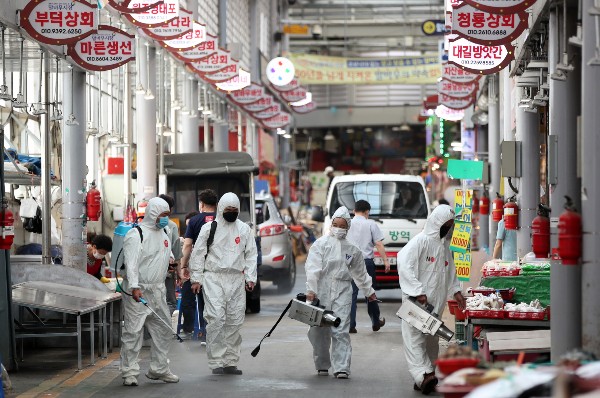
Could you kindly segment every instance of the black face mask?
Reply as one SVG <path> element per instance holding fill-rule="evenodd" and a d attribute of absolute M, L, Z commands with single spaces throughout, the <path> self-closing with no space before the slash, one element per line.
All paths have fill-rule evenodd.
<path fill-rule="evenodd" d="M 453 226 L 453 225 L 446 227 L 448 226 L 443 225 L 440 229 L 440 238 L 442 239 L 446 236 Z"/>
<path fill-rule="evenodd" d="M 231 222 L 235 222 L 237 218 L 239 213 L 237 212 L 225 212 L 224 214 L 223 212 L 223 217 L 226 221 Z"/>

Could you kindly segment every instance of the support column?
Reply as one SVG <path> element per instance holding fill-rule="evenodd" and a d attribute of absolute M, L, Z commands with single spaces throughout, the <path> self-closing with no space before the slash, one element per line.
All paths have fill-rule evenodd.
<path fill-rule="evenodd" d="M 489 75 L 488 86 L 488 159 L 490 165 L 490 182 L 488 190 L 491 201 L 496 197 L 496 192 L 500 192 L 501 167 L 500 152 L 501 135 L 500 134 L 500 124 L 498 96 L 499 90 L 499 75 Z M 490 216 L 489 223 L 489 235 L 488 242 L 495 242 L 498 226 L 498 222 L 494 222 Z"/>
<path fill-rule="evenodd" d="M 157 176 L 157 162 L 156 155 L 157 151 L 156 136 L 156 99 L 146 99 L 144 93 L 136 93 L 136 116 L 137 138 L 137 192 L 136 201 L 156 196 L 157 190 L 156 186 Z M 139 59 L 141 81 L 144 86 L 149 85 L 146 89 L 156 94 L 156 63 L 155 50 L 151 47 L 147 48 L 140 39 L 137 52 Z M 143 56 L 147 52 L 148 56 Z"/>
<path fill-rule="evenodd" d="M 489 231 L 490 215 L 479 214 L 479 242 L 481 250 L 488 250 L 490 247 Z M 488 153 L 488 131 L 482 126 L 477 126 L 477 146 L 476 150 L 478 159 L 482 161 L 482 154 Z M 487 186 L 485 186 L 483 191 L 487 192 Z"/>
<path fill-rule="evenodd" d="M 600 137 L 597 130 L 600 125 L 600 113 L 597 108 L 600 103 L 600 92 L 597 85 L 600 80 L 600 60 L 598 59 L 597 38 L 600 33 L 600 15 L 591 15 L 590 11 L 600 12 L 599 8 L 594 8 L 595 0 L 582 0 L 583 21 L 582 84 L 582 168 L 582 208 L 583 230 L 582 282 L 582 345 L 584 350 L 600 355 L 600 307 L 598 303 L 598 286 L 600 286 L 600 247 L 598 243 L 600 234 L 600 208 L 598 202 L 600 195 L 600 182 L 598 176 L 600 161 L 597 150 L 600 146 Z"/>
<path fill-rule="evenodd" d="M 555 164 L 556 180 L 551 180 L 550 199 L 551 217 L 558 218 L 563 211 L 564 196 L 568 195 L 573 199 L 576 207 L 581 210 L 581 182 L 577 175 L 577 120 L 581 105 L 580 81 L 581 77 L 579 62 L 576 62 L 576 70 L 566 73 L 566 80 L 549 79 L 549 125 L 550 129 L 549 142 L 555 142 L 556 151 L 549 150 L 548 159 L 550 168 Z M 551 278 L 551 306 L 552 310 L 551 327 L 552 331 L 551 352 L 552 361 L 556 361 L 568 351 L 581 347 L 581 266 L 563 266 L 560 261 L 552 261 Z M 558 8 L 554 8 L 550 10 L 548 51 L 549 55 L 549 76 L 555 74 L 562 56 L 560 49 L 564 34 Z M 551 237 L 551 247 L 558 247 L 558 229 L 553 227 Z M 574 30 L 572 26 L 567 33 L 568 38 Z"/>
<path fill-rule="evenodd" d="M 290 179 L 289 175 L 290 169 L 286 166 L 282 166 L 289 162 L 290 154 L 290 139 L 285 138 L 279 134 L 277 137 L 279 140 L 279 153 L 281 154 L 279 167 L 280 177 L 280 196 L 282 200 L 281 205 L 284 209 L 288 207 L 290 203 Z"/>
<path fill-rule="evenodd" d="M 125 208 L 130 205 L 133 205 L 132 180 L 132 166 L 131 168 L 133 137 L 133 115 L 131 79 L 131 66 L 128 62 L 124 67 L 125 68 L 124 75 L 123 100 L 123 109 L 124 133 L 123 138 L 124 148 L 124 190 Z"/>
<path fill-rule="evenodd" d="M 184 115 L 182 122 L 183 131 L 182 138 L 182 153 L 195 153 L 200 151 L 199 135 L 198 100 L 198 82 L 190 76 L 186 78 L 183 83 L 185 86 L 186 97 L 190 98 L 184 98 L 187 107 L 191 113 L 188 115 Z"/>
<path fill-rule="evenodd" d="M 215 112 L 210 101 L 206 87 L 203 88 L 204 107 L 205 111 L 203 111 L 203 120 L 204 142 L 204 152 L 210 152 L 211 144 L 211 139 L 210 122 L 211 112 Z"/>
<path fill-rule="evenodd" d="M 242 152 L 243 150 L 243 122 L 242 113 L 239 111 L 237 111 L 237 136 L 238 140 L 237 151 Z"/>
<path fill-rule="evenodd" d="M 214 142 L 214 152 L 224 152 L 229 151 L 228 140 L 229 129 L 227 123 L 215 123 L 213 136 Z"/>
<path fill-rule="evenodd" d="M 258 8 L 258 0 L 249 0 L 249 9 L 250 43 L 254 43 L 256 44 L 250 47 L 250 66 L 251 80 L 254 82 L 260 82 L 261 78 L 260 57 L 260 49 L 258 43 L 260 42 L 259 31 L 260 24 Z"/>
<path fill-rule="evenodd" d="M 66 112 L 72 112 L 79 123 L 75 125 L 66 122 L 63 127 L 62 144 L 62 195 L 63 199 L 62 214 L 62 231 L 63 265 L 86 272 L 86 256 L 85 235 L 85 197 L 83 193 L 86 161 L 85 128 L 86 103 L 85 82 L 86 73 L 76 70 L 63 74 L 63 101 Z"/>
<path fill-rule="evenodd" d="M 226 49 L 227 47 L 227 0 L 218 0 L 218 24 L 219 30 L 218 34 L 219 38 L 219 46 Z"/>
<path fill-rule="evenodd" d="M 540 152 L 539 129 L 539 117 L 538 113 L 526 112 L 523 108 L 517 107 L 516 112 L 516 140 L 522 142 L 521 147 L 521 160 L 522 170 L 517 198 L 517 203 L 520 209 L 519 220 L 519 228 L 517 231 L 517 256 L 520 258 L 531 251 L 531 224 L 536 215 L 536 211 L 540 197 Z"/>

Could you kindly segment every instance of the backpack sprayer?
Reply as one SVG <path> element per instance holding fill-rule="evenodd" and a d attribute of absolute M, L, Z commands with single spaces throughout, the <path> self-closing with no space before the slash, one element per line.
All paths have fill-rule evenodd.
<path fill-rule="evenodd" d="M 321 306 L 318 299 L 312 302 L 306 302 L 306 295 L 301 293 L 289 302 L 277 321 L 271 329 L 261 340 L 256 348 L 251 353 L 252 357 L 256 357 L 260 350 L 261 345 L 264 339 L 271 336 L 273 332 L 282 319 L 286 312 L 289 310 L 289 317 L 311 326 L 326 327 L 338 327 L 342 320 L 329 310 L 325 310 L 325 307 Z"/>

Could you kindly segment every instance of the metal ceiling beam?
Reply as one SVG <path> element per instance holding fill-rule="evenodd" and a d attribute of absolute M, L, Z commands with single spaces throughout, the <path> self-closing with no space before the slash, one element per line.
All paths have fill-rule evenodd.
<path fill-rule="evenodd" d="M 368 126 L 391 125 L 401 125 L 404 121 L 404 113 L 406 110 L 406 120 L 410 123 L 415 123 L 422 106 L 412 105 L 411 106 L 375 107 L 337 108 L 336 112 L 331 112 L 330 109 L 319 109 L 304 115 L 295 115 L 297 128 L 332 127 Z"/>

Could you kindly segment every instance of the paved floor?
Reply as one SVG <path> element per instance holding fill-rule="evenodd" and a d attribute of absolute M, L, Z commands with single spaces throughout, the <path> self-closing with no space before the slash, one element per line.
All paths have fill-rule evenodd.
<path fill-rule="evenodd" d="M 270 328 L 293 294 L 279 295 L 274 287 L 265 283 L 261 314 L 247 316 L 243 331 L 242 357 L 239 366 L 245 373 L 241 376 L 213 376 L 206 364 L 205 348 L 195 341 L 172 344 L 170 357 L 171 369 L 182 378 L 178 385 L 150 381 L 141 375 L 139 387 L 124 387 L 118 371 L 118 352 L 77 373 L 69 352 L 64 350 L 47 350 L 34 357 L 27 355 L 21 371 L 13 374 L 12 379 L 15 389 L 10 397 L 107 397 L 120 395 L 149 398 L 182 397 L 292 397 L 296 396 L 317 397 L 413 397 L 421 395 L 412 390 L 413 382 L 408 373 L 404 357 L 400 321 L 395 315 L 400 303 L 398 290 L 379 291 L 378 296 L 384 302 L 379 306 L 388 323 L 378 332 L 372 332 L 365 304 L 359 304 L 358 319 L 358 334 L 352 335 L 352 377 L 348 380 L 316 376 L 312 359 L 312 351 L 306 335 L 307 326 L 285 317 L 271 337 L 266 339 L 258 356 L 254 358 L 249 354 L 262 337 Z M 298 263 L 298 277 L 293 293 L 304 291 L 305 276 L 302 263 Z M 142 370 L 147 370 L 149 350 L 145 348 L 142 353 Z M 445 317 L 448 325 L 453 327 L 453 318 Z"/>

